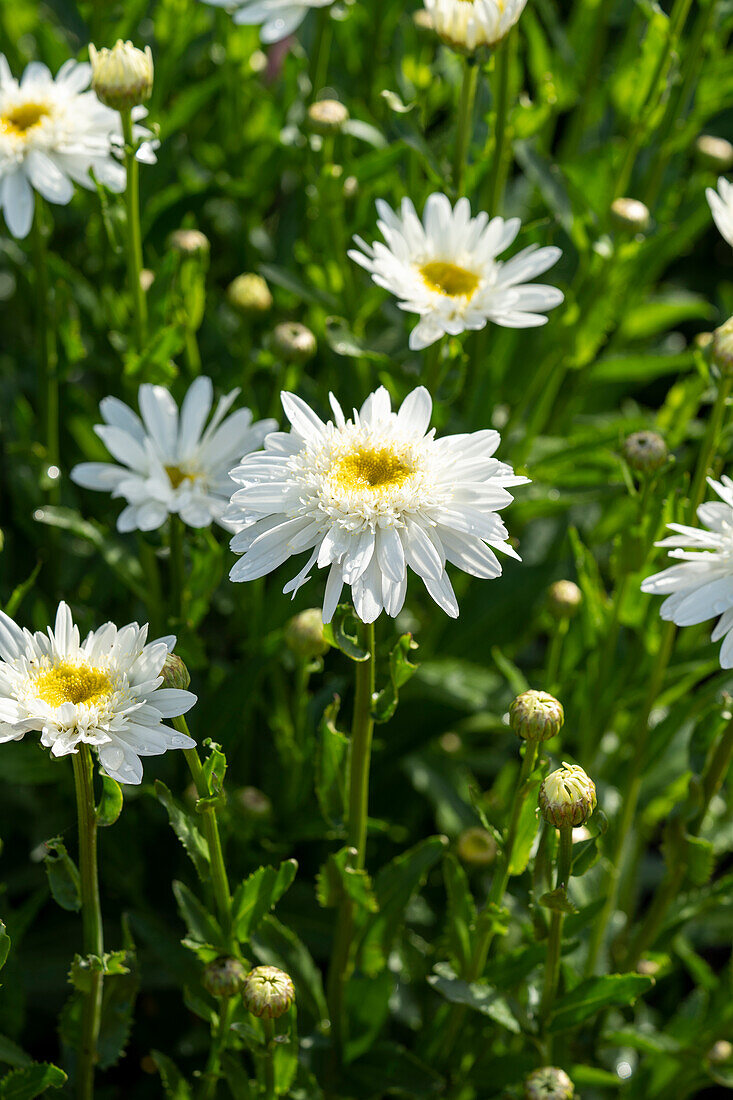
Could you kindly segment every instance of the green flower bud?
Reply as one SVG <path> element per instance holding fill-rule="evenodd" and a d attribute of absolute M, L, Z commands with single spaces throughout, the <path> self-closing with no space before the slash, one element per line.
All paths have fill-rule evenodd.
<path fill-rule="evenodd" d="M 548 590 L 548 608 L 553 617 L 557 620 L 565 620 L 573 618 L 579 610 L 583 599 L 581 589 L 571 580 L 558 580 L 551 585 Z"/>
<path fill-rule="evenodd" d="M 591 816 L 596 806 L 596 791 L 594 783 L 580 766 L 563 763 L 562 767 L 548 775 L 541 785 L 539 795 L 539 806 L 545 821 L 557 828 L 576 827 L 584 824 Z"/>
<path fill-rule="evenodd" d="M 172 232 L 168 239 L 169 248 L 185 258 L 199 258 L 208 257 L 210 250 L 210 242 L 204 233 L 196 229 L 181 228 Z"/>
<path fill-rule="evenodd" d="M 227 290 L 227 296 L 230 304 L 243 313 L 254 314 L 269 312 L 273 305 L 273 298 L 267 283 L 264 278 L 257 274 L 251 273 L 245 273 L 236 277 L 230 284 Z"/>
<path fill-rule="evenodd" d="M 456 847 L 458 857 L 462 863 L 470 867 L 477 868 L 488 866 L 494 861 L 497 848 L 495 839 L 488 831 L 478 826 L 465 829 L 459 836 Z"/>
<path fill-rule="evenodd" d="M 562 1069 L 555 1067 L 543 1067 L 531 1073 L 525 1081 L 525 1100 L 572 1100 L 575 1094 L 574 1085 L 570 1078 Z"/>
<path fill-rule="evenodd" d="M 712 347 L 712 360 L 722 375 L 730 375 L 733 371 L 733 316 L 713 332 Z"/>
<path fill-rule="evenodd" d="M 305 363 L 315 355 L 317 348 L 316 338 L 309 328 L 299 322 L 284 322 L 277 325 L 272 334 L 272 346 L 277 355 L 288 363 Z"/>
<path fill-rule="evenodd" d="M 247 975 L 245 968 L 239 960 L 229 957 L 222 957 L 206 965 L 204 969 L 202 981 L 205 990 L 212 996 L 219 998 L 231 998 L 240 992 Z"/>
<path fill-rule="evenodd" d="M 151 49 L 147 45 L 144 51 L 134 47 L 131 41 L 123 42 L 120 38 L 112 49 L 103 48 L 98 50 L 90 43 L 89 54 L 92 71 L 92 89 L 103 104 L 117 111 L 125 111 L 142 104 L 148 100 L 152 92 L 154 71 Z"/>
<path fill-rule="evenodd" d="M 344 125 L 349 120 L 349 112 L 346 106 L 336 99 L 324 99 L 314 102 L 308 109 L 308 122 L 311 129 L 315 132 L 324 135 L 340 132 Z"/>
<path fill-rule="evenodd" d="M 517 696 L 509 707 L 510 726 L 520 738 L 530 741 L 545 741 L 557 735 L 564 724 L 564 711 L 561 703 L 549 693 L 529 689 Z"/>
<path fill-rule="evenodd" d="M 655 472 L 665 464 L 668 456 L 668 450 L 665 441 L 661 435 L 655 432 L 646 430 L 633 433 L 626 438 L 623 445 L 623 456 L 632 471 L 647 475 Z"/>
<path fill-rule="evenodd" d="M 695 143 L 695 147 L 698 158 L 702 164 L 718 173 L 727 172 L 733 165 L 733 144 L 725 139 L 710 135 L 700 135 Z"/>
<path fill-rule="evenodd" d="M 295 1001 L 295 989 L 289 974 L 273 966 L 257 966 L 246 976 L 242 989 L 243 1002 L 248 1011 L 258 1017 L 278 1018 L 288 1011 Z"/>
<path fill-rule="evenodd" d="M 324 636 L 324 627 L 321 608 L 309 608 L 292 617 L 285 627 L 285 642 L 292 653 L 303 659 L 312 659 L 324 655 L 331 646 Z"/>
<path fill-rule="evenodd" d="M 642 233 L 647 229 L 650 219 L 649 210 L 643 202 L 629 197 L 620 197 L 613 201 L 610 208 L 612 221 L 618 229 L 624 230 L 633 233 Z"/>
<path fill-rule="evenodd" d="M 182 659 L 176 653 L 169 653 L 166 658 L 160 673 L 163 678 L 163 686 L 167 688 L 187 689 L 190 684 L 190 675 L 186 666 Z"/>

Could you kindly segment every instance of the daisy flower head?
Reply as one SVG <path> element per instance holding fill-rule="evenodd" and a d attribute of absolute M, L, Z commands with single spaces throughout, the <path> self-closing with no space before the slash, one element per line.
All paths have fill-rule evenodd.
<path fill-rule="evenodd" d="M 249 25 L 261 25 L 260 37 L 263 43 L 268 44 L 280 41 L 295 31 L 299 27 L 309 10 L 330 6 L 334 0 L 203 0 L 213 6 L 224 7 L 231 11 L 235 23 Z"/>
<path fill-rule="evenodd" d="M 133 623 L 119 629 L 109 621 L 82 641 L 68 606 L 62 602 L 58 608 L 53 629 L 34 633 L 20 627 L 7 615 L 0 611 L 0 742 L 22 739 L 27 732 L 40 731 L 42 744 L 56 757 L 78 752 L 79 743 L 94 747 L 105 772 L 120 783 L 140 784 L 143 773 L 140 757 L 164 754 L 167 749 L 195 747 L 193 739 L 163 725 L 163 719 L 182 715 L 196 703 L 196 696 L 188 691 L 162 687 L 161 669 L 176 639 L 168 637 L 147 643 L 148 626 Z"/>
<path fill-rule="evenodd" d="M 145 383 L 139 389 L 140 416 L 114 396 L 105 398 L 99 406 L 104 423 L 94 429 L 117 464 L 101 462 L 80 463 L 71 472 L 71 480 L 84 488 L 105 491 L 128 502 L 118 518 L 117 527 L 120 532 L 157 530 L 170 515 L 178 515 L 189 527 L 200 528 L 221 521 L 233 488 L 228 472 L 234 462 L 259 446 L 277 424 L 271 419 L 254 422 L 251 411 L 245 407 L 227 415 L 240 390 L 236 389 L 220 399 L 213 416 L 207 424 L 213 401 L 213 387 L 210 378 L 200 376 L 190 387 L 179 410 L 168 389 Z"/>
<path fill-rule="evenodd" d="M 363 622 L 373 622 L 383 610 L 394 618 L 405 602 L 408 567 L 420 577 L 432 599 L 451 617 L 458 616 L 458 605 L 446 568 L 448 562 L 479 578 L 494 579 L 502 573 L 494 548 L 518 559 L 498 512 L 513 500 L 507 488 L 529 481 L 493 457 L 501 438 L 493 429 L 435 439 L 435 429 L 429 429 L 433 401 L 423 386 L 412 391 L 394 413 L 387 390 L 380 386 L 348 420 L 332 394 L 333 420 L 326 423 L 297 395 L 282 393 L 282 404 L 292 430 L 268 435 L 263 452 L 248 456 L 230 474 L 238 486 L 225 517 L 239 527 L 230 547 L 242 556 L 229 573 L 233 582 L 252 580 L 273 571 L 293 555 L 308 552 L 308 560 L 283 590 L 295 594 L 315 567 L 328 570 L 322 620 L 331 621 L 345 584 L 350 587 L 356 613 Z"/>
<path fill-rule="evenodd" d="M 370 273 L 374 282 L 398 297 L 400 309 L 420 315 L 420 321 L 410 334 L 409 345 L 412 350 L 424 349 L 446 334 L 457 335 L 465 331 L 482 329 L 490 321 L 506 327 L 524 328 L 544 325 L 548 318 L 542 313 L 562 303 L 564 294 L 555 287 L 526 281 L 555 265 L 561 254 L 560 248 L 528 246 L 506 262 L 496 258 L 513 243 L 521 227 L 520 219 L 491 218 L 483 212 L 472 218 L 469 201 L 461 197 L 453 208 L 446 194 L 435 193 L 428 197 L 421 222 L 410 199 L 404 198 L 398 214 L 382 200 L 377 200 L 378 227 L 385 241 L 369 245 L 358 237 L 353 238 L 360 248 L 350 250 L 348 256 Z"/>
<path fill-rule="evenodd" d="M 480 47 L 493 46 L 500 43 L 519 18 L 528 0 L 424 0 L 425 8 L 429 15 L 436 33 L 451 47 L 462 52 L 472 52 Z"/>
<path fill-rule="evenodd" d="M 718 190 L 711 187 L 706 188 L 706 197 L 715 223 L 719 231 L 728 244 L 733 247 L 733 184 L 721 176 L 718 180 Z"/>
<path fill-rule="evenodd" d="M 19 81 L 13 77 L 5 57 L 0 54 L 0 209 L 11 234 L 19 240 L 27 236 L 34 218 L 34 191 L 51 203 L 65 205 L 71 201 L 75 183 L 91 190 L 95 185 L 90 173 L 112 191 L 121 192 L 125 185 L 125 171 L 115 154 L 122 146 L 121 116 L 100 102 L 90 89 L 91 65 L 70 60 L 64 63 L 54 78 L 44 63 L 30 62 Z M 154 161 L 151 144 L 144 143 L 138 153 L 138 160 Z M 135 126 L 134 134 L 138 139 L 150 135 L 144 128 Z M 136 121 L 145 116 L 145 108 L 139 107 L 132 114 Z"/>
<path fill-rule="evenodd" d="M 703 527 L 699 528 L 678 524 L 669 524 L 668 529 L 676 533 L 655 544 L 661 547 L 669 547 L 669 558 L 677 559 L 678 563 L 644 580 L 641 587 L 645 593 L 667 596 L 660 608 L 660 617 L 681 627 L 698 624 L 720 615 L 711 637 L 714 643 L 724 638 L 720 653 L 721 668 L 733 668 L 733 480 L 724 475 L 719 482 L 709 478 L 708 482 L 721 500 L 701 504 L 696 513 Z"/>

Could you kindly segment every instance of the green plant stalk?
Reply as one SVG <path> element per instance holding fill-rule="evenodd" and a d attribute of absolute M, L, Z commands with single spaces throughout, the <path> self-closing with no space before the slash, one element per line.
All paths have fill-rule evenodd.
<path fill-rule="evenodd" d="M 84 954 L 101 957 L 104 953 L 102 921 L 98 881 L 97 854 L 97 824 L 94 798 L 92 754 L 88 744 L 80 743 L 78 752 L 72 756 L 77 808 L 79 839 L 79 862 Z M 90 977 L 90 989 L 84 996 L 81 1036 L 77 1068 L 77 1100 L 93 1100 L 95 1066 L 97 1058 L 97 1045 L 101 1020 L 103 977 L 101 972 L 92 970 Z"/>
<path fill-rule="evenodd" d="M 311 86 L 310 97 L 311 101 L 316 99 L 321 90 L 326 86 L 333 33 L 333 26 L 329 6 L 319 9 L 315 40 L 311 60 L 309 77 Z"/>
<path fill-rule="evenodd" d="M 265 1036 L 265 1083 L 264 1096 L 265 1100 L 276 1100 L 275 1082 L 274 1049 L 275 1030 L 274 1021 L 268 1017 L 263 1017 L 263 1021 Z"/>
<path fill-rule="evenodd" d="M 226 1048 L 227 1041 L 236 1004 L 236 998 L 223 998 L 220 1003 L 219 1017 L 218 1024 L 210 1052 L 205 1073 L 203 1077 L 200 1096 L 202 1100 L 215 1100 L 218 1082 L 221 1076 L 221 1058 Z"/>
<path fill-rule="evenodd" d="M 715 456 L 717 445 L 723 425 L 728 400 L 733 384 L 733 377 L 725 375 L 719 381 L 716 398 L 709 420 L 702 448 L 699 457 L 689 497 L 689 521 L 694 521 L 698 508 L 704 499 L 706 488 L 706 479 Z"/>
<path fill-rule="evenodd" d="M 559 978 L 562 942 L 562 931 L 565 915 L 562 911 L 552 910 L 547 946 L 544 987 L 540 1005 L 540 1019 L 545 1021 L 549 1018 L 557 990 Z M 572 826 L 560 828 L 560 837 L 557 867 L 556 888 L 567 887 L 571 875 L 573 838 Z"/>
<path fill-rule="evenodd" d="M 492 217 L 500 212 L 502 205 L 505 176 L 508 169 L 508 160 L 506 153 L 508 130 L 509 100 L 509 81 L 511 58 L 513 52 L 509 48 L 509 43 L 516 41 L 516 36 L 511 32 L 496 51 L 496 69 L 494 146 L 483 209 Z"/>
<path fill-rule="evenodd" d="M 147 321 L 147 307 L 141 280 L 143 265 L 139 191 L 139 164 L 136 158 L 131 113 L 129 109 L 121 112 L 127 180 L 125 192 L 127 219 L 126 241 L 127 245 L 128 280 L 133 303 L 136 348 L 139 352 L 145 344 Z"/>
<path fill-rule="evenodd" d="M 465 178 L 470 141 L 473 129 L 474 107 L 479 71 L 479 67 L 474 57 L 470 56 L 463 59 L 463 74 L 458 113 L 458 120 L 454 158 L 453 179 L 456 197 L 460 197 L 464 194 Z"/>
<path fill-rule="evenodd" d="M 169 619 L 170 625 L 178 629 L 184 621 L 184 550 L 183 525 L 179 516 L 173 514 L 169 515 Z"/>
<path fill-rule="evenodd" d="M 554 624 L 547 653 L 547 660 L 544 680 L 547 692 L 553 693 L 557 690 L 558 682 L 558 677 L 564 642 L 569 629 L 569 622 L 566 618 Z"/>
<path fill-rule="evenodd" d="M 54 327 L 49 318 L 50 305 L 48 271 L 48 260 L 43 202 L 38 194 L 35 198 L 35 212 L 32 224 L 32 244 L 35 272 L 36 311 L 41 370 L 40 383 L 40 396 L 44 426 L 43 430 L 47 467 L 59 467 L 59 398 L 58 365 L 54 335 Z M 50 498 L 52 503 L 58 503 L 59 482 L 57 477 L 51 480 Z"/>
<path fill-rule="evenodd" d="M 201 358 L 197 338 L 196 331 L 186 324 L 184 329 L 185 349 L 186 360 L 191 376 L 196 377 L 200 374 L 202 366 Z"/>
<path fill-rule="evenodd" d="M 373 728 L 372 705 L 375 683 L 375 624 L 361 624 L 361 645 L 371 654 L 368 660 L 355 663 L 355 692 L 350 755 L 349 792 L 347 843 L 356 850 L 354 865 L 356 869 L 364 869 L 368 816 L 369 774 Z M 349 969 L 354 925 L 354 909 L 352 900 L 344 895 L 339 906 L 328 982 L 329 1006 L 335 1054 L 340 1057 L 344 1043 L 344 991 Z"/>

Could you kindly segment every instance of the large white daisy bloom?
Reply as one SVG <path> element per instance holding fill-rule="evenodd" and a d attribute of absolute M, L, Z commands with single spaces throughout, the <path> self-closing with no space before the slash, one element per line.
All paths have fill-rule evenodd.
<path fill-rule="evenodd" d="M 712 642 L 724 639 L 720 654 L 721 667 L 733 669 L 733 480 L 724 475 L 719 483 L 709 477 L 708 482 L 722 500 L 701 504 L 696 513 L 704 528 L 696 528 L 679 524 L 669 524 L 667 528 L 677 533 L 655 544 L 662 547 L 670 547 L 669 558 L 680 559 L 680 563 L 644 580 L 641 587 L 643 592 L 667 596 L 660 609 L 661 618 L 682 627 L 701 623 L 714 617 L 720 618 L 712 633 Z"/>
<path fill-rule="evenodd" d="M 110 621 L 81 641 L 69 608 L 63 601 L 58 607 L 54 628 L 32 634 L 0 611 L 0 742 L 22 739 L 27 732 L 40 731 L 42 744 L 58 757 L 77 752 L 80 742 L 96 748 L 103 770 L 120 783 L 140 784 L 143 773 L 140 757 L 160 755 L 169 749 L 195 747 L 194 740 L 162 724 L 163 719 L 178 716 L 191 709 L 197 696 L 182 689 L 162 688 L 161 669 L 176 639 L 164 637 L 146 645 L 148 627 L 133 623 L 119 629 Z"/>
<path fill-rule="evenodd" d="M 261 25 L 260 35 L 262 42 L 268 44 L 280 41 L 295 31 L 300 25 L 310 9 L 326 7 L 333 3 L 333 0 L 203 0 L 208 4 L 219 7 L 225 7 L 232 12 L 234 23 L 250 25 Z"/>
<path fill-rule="evenodd" d="M 122 149 L 121 119 L 118 113 L 103 105 L 93 91 L 87 91 L 91 78 L 91 65 L 70 60 L 64 63 L 54 79 L 45 64 L 33 62 L 27 66 L 19 83 L 12 75 L 5 57 L 0 54 L 0 207 L 10 233 L 20 239 L 28 234 L 33 220 L 34 190 L 51 203 L 65 205 L 72 199 L 75 183 L 91 190 L 95 185 L 90 175 L 90 169 L 98 181 L 113 191 L 120 192 L 125 188 L 125 170 L 113 153 Z M 151 144 L 145 143 L 138 152 L 138 160 L 154 161 Z M 140 106 L 132 113 L 136 122 L 148 113 Z M 147 136 L 149 132 L 137 125 L 133 133 L 138 139 Z"/>
<path fill-rule="evenodd" d="M 472 51 L 482 46 L 492 46 L 501 41 L 518 20 L 528 0 L 424 0 L 425 8 L 431 17 L 434 29 L 444 41 L 458 49 Z"/>
<path fill-rule="evenodd" d="M 159 386 L 142 384 L 138 399 L 142 419 L 117 397 L 107 397 L 100 403 L 100 411 L 105 422 L 94 429 L 118 465 L 96 462 L 78 464 L 71 472 L 71 480 L 85 488 L 110 492 L 128 502 L 118 518 L 117 527 L 120 532 L 157 530 L 171 514 L 177 514 L 188 525 L 197 529 L 221 521 L 233 488 L 228 472 L 234 462 L 261 445 L 266 435 L 278 426 L 274 419 L 253 422 L 251 410 L 243 408 L 226 415 L 240 391 L 236 389 L 220 399 L 212 419 L 205 428 L 214 397 L 211 379 L 199 376 L 189 388 L 180 411 L 169 391 Z"/>
<path fill-rule="evenodd" d="M 733 247 L 733 184 L 722 176 L 718 180 L 718 191 L 710 187 L 706 189 L 706 196 L 715 224 L 726 242 Z"/>
<path fill-rule="evenodd" d="M 291 393 L 282 393 L 283 406 L 292 430 L 267 436 L 264 451 L 247 457 L 230 475 L 242 487 L 233 494 L 227 517 L 242 529 L 232 539 L 231 548 L 242 556 L 229 573 L 233 581 L 253 580 L 277 568 L 292 555 L 310 551 L 306 564 L 283 590 L 295 594 L 314 566 L 328 570 L 323 611 L 324 622 L 330 622 L 345 584 L 350 586 L 357 616 L 364 622 L 373 622 L 383 610 L 395 617 L 404 605 L 408 566 L 421 577 L 430 595 L 450 617 L 458 616 L 458 606 L 446 568 L 448 562 L 477 577 L 491 579 L 501 575 L 501 566 L 492 547 L 519 558 L 507 542 L 508 533 L 497 512 L 513 500 L 506 488 L 529 481 L 493 457 L 501 438 L 493 429 L 436 439 L 429 425 L 433 403 L 426 389 L 419 386 L 393 413 L 386 388 L 380 387 L 348 421 L 332 394 L 333 420 L 325 424 L 305 402 Z"/>
<path fill-rule="evenodd" d="M 404 198 L 398 214 L 383 201 L 377 200 L 378 227 L 385 241 L 370 246 L 358 237 L 354 238 L 361 250 L 350 250 L 348 255 L 370 273 L 374 282 L 398 296 L 400 309 L 421 315 L 421 319 L 410 335 L 410 349 L 417 350 L 427 347 L 445 334 L 458 335 L 464 331 L 482 329 L 489 320 L 506 327 L 524 328 L 544 325 L 548 320 L 540 311 L 551 309 L 563 302 L 563 293 L 555 287 L 526 282 L 554 265 L 561 255 L 560 248 L 529 246 L 506 262 L 495 258 L 513 243 L 522 225 L 518 218 L 506 220 L 481 213 L 472 218 L 469 202 L 464 196 L 453 209 L 447 196 L 437 192 L 428 198 L 421 223 L 411 200 Z"/>

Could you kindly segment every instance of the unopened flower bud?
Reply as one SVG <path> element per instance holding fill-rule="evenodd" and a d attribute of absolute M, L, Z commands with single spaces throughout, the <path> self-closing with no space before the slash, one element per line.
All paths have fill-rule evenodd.
<path fill-rule="evenodd" d="M 558 620 L 564 620 L 573 618 L 579 610 L 583 599 L 581 589 L 572 581 L 563 579 L 555 582 L 548 588 L 548 608 L 553 617 Z"/>
<path fill-rule="evenodd" d="M 141 287 L 144 293 L 147 293 L 150 289 L 155 279 L 154 273 L 151 269 L 143 268 L 140 272 L 139 278 Z"/>
<path fill-rule="evenodd" d="M 733 144 L 726 139 L 710 135 L 701 135 L 697 140 L 695 146 L 698 159 L 707 167 L 718 173 L 723 173 L 733 167 Z"/>
<path fill-rule="evenodd" d="M 238 794 L 238 799 L 241 809 L 247 817 L 261 820 L 269 817 L 272 812 L 272 804 L 270 799 L 264 792 L 257 788 L 252 786 L 245 786 Z"/>
<path fill-rule="evenodd" d="M 305 363 L 315 355 L 317 348 L 316 338 L 309 328 L 298 322 L 284 322 L 277 325 L 272 334 L 272 346 L 276 353 L 286 362 L 297 363 Z"/>
<path fill-rule="evenodd" d="M 182 659 L 176 653 L 169 653 L 166 658 L 160 673 L 163 678 L 163 686 L 167 688 L 186 689 L 190 686 L 190 675 L 186 666 Z"/>
<path fill-rule="evenodd" d="M 303 659 L 312 659 L 324 655 L 331 646 L 324 636 L 324 626 L 321 608 L 309 608 L 292 617 L 285 627 L 285 642 L 289 649 L 297 656 Z"/>
<path fill-rule="evenodd" d="M 460 835 L 457 842 L 456 850 L 458 857 L 462 863 L 470 867 L 477 868 L 488 866 L 494 861 L 497 848 L 495 839 L 488 831 L 478 826 L 465 829 Z"/>
<path fill-rule="evenodd" d="M 273 966 L 258 966 L 247 974 L 242 987 L 243 1002 L 248 1011 L 258 1017 L 278 1018 L 288 1011 L 295 1001 L 295 989 L 289 974 Z"/>
<path fill-rule="evenodd" d="M 596 806 L 596 792 L 594 783 L 580 766 L 563 763 L 562 767 L 548 775 L 541 785 L 539 795 L 539 806 L 545 821 L 557 828 L 576 827 L 585 823 L 591 816 Z"/>
<path fill-rule="evenodd" d="M 210 242 L 204 233 L 196 229 L 181 228 L 172 232 L 168 239 L 169 248 L 186 258 L 201 258 L 209 255 L 210 249 Z"/>
<path fill-rule="evenodd" d="M 659 972 L 661 968 L 661 964 L 657 960 L 647 959 L 640 959 L 636 967 L 638 973 L 644 976 L 655 977 Z"/>
<path fill-rule="evenodd" d="M 572 1100 L 575 1094 L 574 1084 L 570 1078 L 562 1069 L 555 1067 L 543 1067 L 531 1073 L 525 1081 L 525 1100 Z"/>
<path fill-rule="evenodd" d="M 126 111 L 147 101 L 152 93 L 154 72 L 152 53 L 148 45 L 143 51 L 135 47 L 130 41 L 123 42 L 120 38 L 112 49 L 104 48 L 97 50 L 93 44 L 89 44 L 89 54 L 92 70 L 92 89 L 103 104 L 117 111 Z"/>
<path fill-rule="evenodd" d="M 730 375 L 733 371 L 733 316 L 713 332 L 712 355 L 713 362 L 722 375 Z"/>
<path fill-rule="evenodd" d="M 229 957 L 222 957 L 206 965 L 204 969 L 202 981 L 205 990 L 212 996 L 219 998 L 227 998 L 232 997 L 239 993 L 247 976 L 247 972 L 239 960 Z"/>
<path fill-rule="evenodd" d="M 359 188 L 359 183 L 356 176 L 351 175 L 344 178 L 343 189 L 344 198 L 348 200 L 353 199 L 358 194 Z"/>
<path fill-rule="evenodd" d="M 703 352 L 711 346 L 713 342 L 714 336 L 712 332 L 705 331 L 695 334 L 693 342 L 695 348 Z"/>
<path fill-rule="evenodd" d="M 643 474 L 651 474 L 661 468 L 667 460 L 668 450 L 664 439 L 658 432 L 644 430 L 630 434 L 623 443 L 623 456 L 632 471 Z"/>
<path fill-rule="evenodd" d="M 530 741 L 545 741 L 557 735 L 564 724 L 564 712 L 561 702 L 545 691 L 527 690 L 516 697 L 510 706 L 509 715 L 511 727 L 520 738 Z"/>
<path fill-rule="evenodd" d="M 714 1065 L 720 1065 L 729 1062 L 733 1056 L 733 1045 L 730 1041 L 724 1040 L 719 1040 L 713 1044 L 708 1052 L 707 1057 L 709 1062 Z"/>
<path fill-rule="evenodd" d="M 236 277 L 230 284 L 227 290 L 227 296 L 231 304 L 241 312 L 255 314 L 268 312 L 272 308 L 273 298 L 267 283 L 262 276 L 252 273 L 245 273 Z"/>
<path fill-rule="evenodd" d="M 349 118 L 349 112 L 345 105 L 334 99 L 324 99 L 314 102 L 308 109 L 308 121 L 311 130 L 322 135 L 336 133 L 340 131 Z"/>
<path fill-rule="evenodd" d="M 639 200 L 627 197 L 620 197 L 613 201 L 610 208 L 612 220 L 617 228 L 634 233 L 644 232 L 649 225 L 650 217 L 649 211 L 645 204 Z"/>

